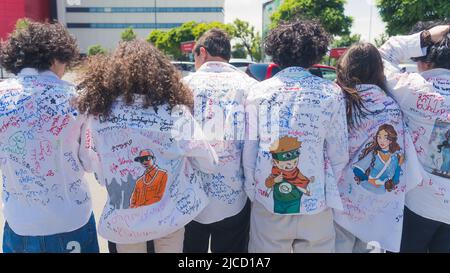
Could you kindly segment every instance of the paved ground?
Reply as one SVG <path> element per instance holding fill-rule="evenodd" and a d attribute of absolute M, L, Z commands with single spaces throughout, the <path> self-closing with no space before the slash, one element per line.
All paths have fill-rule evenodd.
<path fill-rule="evenodd" d="M 97 222 L 106 201 L 106 189 L 100 186 L 96 181 L 92 175 L 88 175 L 89 186 L 90 186 L 92 196 L 94 213 L 96 217 Z M 0 252 L 2 252 L 3 230 L 4 223 L 4 219 L 2 210 L 0 210 L 0 221 L 1 225 L 0 232 Z M 103 253 L 108 253 L 107 241 L 103 239 L 103 238 L 99 236 L 100 251 Z M 2 205 L 0 201 L 0 208 Z"/>

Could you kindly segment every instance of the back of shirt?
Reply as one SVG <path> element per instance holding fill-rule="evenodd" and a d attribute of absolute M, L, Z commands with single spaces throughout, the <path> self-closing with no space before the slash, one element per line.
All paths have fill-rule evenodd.
<path fill-rule="evenodd" d="M 329 207 L 341 208 L 340 198 L 337 189 L 337 179 L 348 161 L 348 139 L 344 99 L 340 88 L 331 82 L 312 75 L 304 69 L 297 67 L 291 67 L 283 70 L 274 77 L 253 87 L 247 99 L 246 106 L 248 133 L 244 151 L 244 166 L 246 181 L 246 190 L 250 198 L 262 203 L 268 211 L 278 214 L 317 214 Z"/>
<path fill-rule="evenodd" d="M 401 110 L 398 104 L 380 88 L 375 85 L 358 85 L 357 89 L 364 105 L 364 110 L 367 115 L 349 129 L 350 162 L 346 167 L 338 185 L 343 204 L 343 210 L 334 210 L 334 221 L 364 242 L 377 242 L 382 249 L 399 252 L 402 232 L 402 221 L 405 196 L 408 183 L 420 183 L 421 176 L 410 170 L 418 167 L 414 162 L 415 151 L 405 127 Z"/>
<path fill-rule="evenodd" d="M 245 120 L 244 101 L 250 88 L 256 81 L 230 64 L 222 62 L 207 62 L 195 73 L 185 78 L 187 84 L 193 90 L 195 98 L 194 116 L 201 125 L 203 130 L 211 145 L 219 157 L 218 171 L 211 175 L 204 176 L 205 188 L 211 201 L 207 208 L 195 220 L 205 224 L 219 221 L 235 215 L 243 209 L 247 198 L 244 189 L 244 178 L 241 160 L 245 128 L 244 118 Z"/>
<path fill-rule="evenodd" d="M 87 223 L 91 213 L 91 199 L 84 175 L 84 171 L 78 159 L 80 133 L 82 121 L 78 118 L 78 114 L 70 104 L 70 100 L 74 94 L 74 88 L 69 84 L 61 80 L 51 72 L 38 73 L 35 69 L 24 69 L 18 77 L 0 83 L 0 161 L 3 179 L 3 197 L 5 217 L 12 229 L 18 234 L 32 236 L 56 234 L 75 230 Z"/>
<path fill-rule="evenodd" d="M 82 130 L 82 146 L 80 157 L 86 169 L 90 172 L 94 172 L 99 182 L 107 188 L 108 199 L 99 222 L 99 234 L 109 241 L 126 244 L 143 242 L 163 237 L 178 230 L 195 218 L 208 203 L 199 175 L 194 171 L 194 167 L 208 173 L 215 170 L 215 153 L 200 134 L 191 139 L 189 133 L 198 127 L 190 113 L 186 108 L 170 111 L 167 104 L 160 106 L 156 110 L 152 107 L 146 109 L 142 107 L 144 101 L 137 96 L 133 105 L 127 105 L 121 97 L 113 104 L 110 115 L 89 116 Z"/>
<path fill-rule="evenodd" d="M 426 49 L 421 48 L 420 33 L 411 35 L 391 37 L 379 50 L 384 60 L 385 72 L 390 93 L 398 103 L 403 111 L 406 123 L 410 131 L 421 167 L 422 175 L 424 179 L 420 185 L 409 192 L 406 198 L 407 207 L 422 217 L 450 224 L 450 205 L 449 167 L 447 163 L 447 141 L 450 137 L 450 70 L 444 69 L 433 69 L 420 73 L 401 73 L 398 66 L 403 61 L 412 57 L 418 57 L 426 55 Z"/>

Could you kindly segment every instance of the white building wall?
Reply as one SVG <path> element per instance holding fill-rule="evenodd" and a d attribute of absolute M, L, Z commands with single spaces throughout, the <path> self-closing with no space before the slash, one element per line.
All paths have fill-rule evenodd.
<path fill-rule="evenodd" d="M 120 35 L 125 28 L 106 28 L 111 26 L 111 24 L 146 24 L 145 27 L 155 24 L 155 12 L 113 12 L 115 8 L 146 8 L 153 9 L 156 1 L 156 7 L 160 10 L 163 8 L 221 8 L 222 12 L 156 12 L 156 22 L 158 25 L 158 29 L 165 30 L 160 24 L 181 24 L 189 21 L 206 22 L 211 22 L 215 21 L 224 22 L 224 15 L 223 10 L 224 4 L 224 0 L 81 0 L 76 1 L 72 0 L 58 0 L 58 20 L 63 23 L 69 26 L 69 31 L 77 38 L 82 52 L 87 52 L 88 47 L 95 44 L 99 44 L 110 50 L 116 47 L 120 39 Z M 148 28 L 132 27 L 139 38 L 146 38 L 154 28 Z M 80 12 L 67 12 L 65 8 L 86 8 Z M 101 12 L 88 12 L 87 8 L 101 8 Z M 67 3 L 75 3 L 75 5 L 70 5 Z M 97 24 L 107 24 L 107 26 Z"/>

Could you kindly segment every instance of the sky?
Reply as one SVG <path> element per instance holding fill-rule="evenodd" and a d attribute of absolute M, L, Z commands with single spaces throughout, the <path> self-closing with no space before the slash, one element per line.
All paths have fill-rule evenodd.
<path fill-rule="evenodd" d="M 379 15 L 378 10 L 375 5 L 375 0 L 347 0 L 347 3 L 345 7 L 345 14 L 353 17 L 354 20 L 352 30 L 352 34 L 361 34 L 363 40 L 368 41 L 370 36 L 370 41 L 372 41 L 383 33 L 385 28 L 385 24 L 381 19 Z M 257 31 L 261 32 L 262 28 L 262 4 L 267 0 L 225 0 L 225 23 L 229 23 L 237 18 L 248 21 L 255 27 Z M 372 10 L 372 29 L 370 34 L 370 20 L 371 8 Z"/>

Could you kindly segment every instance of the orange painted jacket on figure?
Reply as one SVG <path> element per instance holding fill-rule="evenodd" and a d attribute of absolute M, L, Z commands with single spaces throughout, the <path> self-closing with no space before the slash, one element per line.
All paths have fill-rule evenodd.
<path fill-rule="evenodd" d="M 135 188 L 133 193 L 131 197 L 130 208 L 135 208 L 143 206 L 147 206 L 158 202 L 162 199 L 165 189 L 167 181 L 167 173 L 165 170 L 159 169 L 155 166 L 151 166 L 151 167 L 147 169 L 144 175 L 139 178 L 136 182 Z"/>

